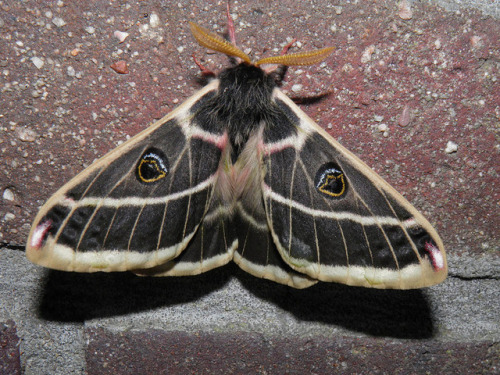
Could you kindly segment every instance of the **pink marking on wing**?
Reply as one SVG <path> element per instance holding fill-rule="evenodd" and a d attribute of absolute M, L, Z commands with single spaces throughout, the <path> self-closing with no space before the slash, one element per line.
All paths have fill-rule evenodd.
<path fill-rule="evenodd" d="M 295 145 L 295 138 L 286 138 L 278 142 L 265 144 L 262 146 L 263 154 L 267 156 L 277 152 L 279 152 L 287 148 L 296 146 Z"/>
<path fill-rule="evenodd" d="M 206 132 L 196 132 L 191 136 L 194 138 L 201 139 L 206 142 L 210 143 L 214 145 L 221 150 L 223 150 L 226 146 L 228 142 L 228 136 L 226 131 L 223 135 L 216 135 Z"/>
<path fill-rule="evenodd" d="M 224 132 L 223 135 L 218 137 L 218 141 L 216 144 L 217 147 L 222 150 L 225 148 L 228 142 L 228 133 L 226 132 Z"/>
<path fill-rule="evenodd" d="M 46 237 L 49 231 L 52 227 L 52 221 L 50 220 L 46 220 L 37 226 L 34 231 L 31 240 L 31 246 L 37 249 L 41 249 L 41 248 Z"/>
<path fill-rule="evenodd" d="M 441 253 L 437 247 L 433 244 L 429 242 L 426 242 L 424 247 L 431 259 L 431 262 L 433 266 L 436 271 L 441 270 L 444 268 L 444 259 Z"/>

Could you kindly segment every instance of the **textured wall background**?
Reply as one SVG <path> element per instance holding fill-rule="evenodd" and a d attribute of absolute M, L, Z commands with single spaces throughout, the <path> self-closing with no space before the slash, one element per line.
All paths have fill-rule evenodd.
<path fill-rule="evenodd" d="M 499 147 L 500 102 L 499 87 L 500 48 L 499 3 L 495 1 L 451 1 L 415 3 L 400 7 L 393 1 L 352 2 L 308 1 L 248 1 L 233 5 L 238 42 L 252 56 L 270 55 L 269 47 L 278 49 L 292 37 L 299 38 L 301 51 L 331 45 L 337 49 L 323 65 L 289 70 L 283 89 L 298 100 L 329 92 L 323 100 L 300 105 L 309 115 L 405 195 L 436 227 L 449 251 L 450 277 L 442 285 L 418 291 L 376 291 L 325 283 L 300 291 L 251 277 L 232 265 L 196 277 L 163 279 L 140 278 L 127 274 L 82 275 L 50 271 L 30 264 L 22 254 L 29 228 L 38 208 L 56 189 L 94 160 L 169 111 L 197 89 L 199 72 L 190 55 L 194 54 L 215 71 L 228 64 L 226 57 L 206 52 L 193 41 L 185 21 L 192 20 L 222 33 L 225 29 L 224 1 L 201 6 L 198 1 L 85 2 L 43 2 L 30 0 L 15 2 L 0 1 L 0 228 L 0 323 L 0 373 L 50 374 L 159 373 L 213 373 L 217 369 L 227 373 L 350 373 L 494 373 L 499 371 L 500 310 Z M 119 60 L 127 61 L 129 74 L 118 74 L 109 67 Z M 122 44 L 112 35 L 117 29 L 130 34 Z M 449 142 L 456 144 L 457 150 L 450 153 Z"/>

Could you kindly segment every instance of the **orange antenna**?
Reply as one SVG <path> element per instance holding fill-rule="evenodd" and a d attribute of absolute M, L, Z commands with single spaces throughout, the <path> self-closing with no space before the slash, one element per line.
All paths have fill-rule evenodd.
<path fill-rule="evenodd" d="M 334 47 L 328 47 L 321 49 L 312 51 L 290 54 L 288 54 L 263 58 L 257 61 L 255 64 L 257 66 L 265 64 L 277 64 L 289 66 L 300 66 L 311 65 L 319 62 L 325 59 L 334 49 Z"/>
<path fill-rule="evenodd" d="M 245 53 L 234 45 L 216 34 L 211 32 L 207 29 L 192 22 L 189 22 L 192 34 L 199 44 L 209 49 L 223 53 L 230 56 L 238 57 L 246 63 L 248 64 L 252 64 L 250 57 Z M 267 64 L 277 64 L 289 66 L 298 66 L 311 65 L 319 62 L 323 60 L 333 51 L 334 47 L 329 47 L 312 51 L 291 54 L 287 54 L 278 56 L 268 57 L 259 60 L 253 65 L 257 66 Z"/>
<path fill-rule="evenodd" d="M 198 25 L 192 22 L 189 22 L 192 34 L 198 42 L 201 45 L 209 49 L 223 53 L 227 55 L 241 58 L 245 63 L 251 64 L 251 61 L 248 55 L 246 54 L 238 48 L 221 37 Z"/>

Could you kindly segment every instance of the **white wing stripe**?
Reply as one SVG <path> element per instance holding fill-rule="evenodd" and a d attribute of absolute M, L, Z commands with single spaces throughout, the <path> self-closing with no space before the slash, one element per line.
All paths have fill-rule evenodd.
<path fill-rule="evenodd" d="M 173 201 L 202 191 L 213 185 L 216 179 L 214 174 L 207 179 L 194 187 L 173 194 L 159 197 L 149 197 L 145 198 L 133 196 L 129 197 L 121 198 L 86 197 L 78 201 L 75 201 L 67 197 L 59 202 L 59 204 L 66 206 L 70 208 L 75 208 L 87 206 L 97 206 L 98 204 L 102 207 L 108 207 L 135 206 L 141 207 L 145 205 L 149 205 L 164 204 L 170 201 Z"/>
<path fill-rule="evenodd" d="M 420 225 L 414 220 L 407 220 L 403 222 L 394 217 L 386 216 L 364 216 L 347 212 L 338 212 L 313 209 L 302 204 L 282 196 L 272 191 L 268 185 L 263 184 L 265 196 L 288 207 L 292 207 L 307 214 L 315 217 L 339 220 L 349 220 L 364 225 L 382 225 L 399 226 L 407 228 L 417 227 Z"/>

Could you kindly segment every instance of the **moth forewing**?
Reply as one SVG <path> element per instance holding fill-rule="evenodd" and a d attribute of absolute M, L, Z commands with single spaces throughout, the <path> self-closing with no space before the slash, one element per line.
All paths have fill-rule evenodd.
<path fill-rule="evenodd" d="M 289 146 L 295 147 L 296 157 L 306 168 L 314 173 L 320 164 L 333 161 L 343 172 L 344 183 L 348 191 L 343 198 L 327 197 L 322 200 L 302 199 L 308 194 L 299 194 L 294 186 L 300 183 L 290 178 L 281 189 L 274 176 L 295 175 L 296 165 L 280 165 L 280 159 L 271 155 L 266 164 L 270 176 L 264 176 L 263 190 L 269 226 L 280 254 L 290 267 L 322 281 L 333 281 L 365 287 L 409 289 L 433 285 L 445 280 L 447 273 L 446 256 L 442 241 L 433 227 L 407 200 L 358 158 L 330 136 L 279 90 L 275 88 L 273 96 L 291 109 L 300 120 L 300 130 L 295 138 L 287 141 Z M 315 177 L 303 171 L 304 180 L 311 185 Z M 332 259 L 335 252 L 343 259 L 343 263 Z M 277 223 L 281 223 L 289 213 L 291 217 L 277 227 Z M 377 261 L 383 252 L 385 259 Z M 277 156 L 282 151 L 276 146 Z M 309 231 L 309 236 L 300 233 Z M 276 191 L 273 185 L 282 190 Z M 296 194 L 297 198 L 293 197 L 288 194 Z M 303 223 L 310 219 L 310 224 Z M 378 236 L 373 238 L 375 232 Z"/>
<path fill-rule="evenodd" d="M 178 242 L 149 251 L 133 251 L 129 249 L 116 249 L 113 244 L 104 244 L 109 234 L 110 228 L 120 220 L 116 212 L 127 207 L 137 206 L 135 216 L 142 215 L 149 202 L 157 205 L 162 203 L 162 199 L 168 202 L 168 196 L 140 196 L 139 192 L 133 190 L 127 191 L 127 184 L 136 167 L 135 160 L 129 165 L 122 166 L 125 172 L 114 181 L 107 181 L 111 192 L 115 189 L 120 189 L 126 192 L 112 198 L 107 194 L 100 196 L 91 193 L 94 188 L 102 173 L 110 173 L 108 167 L 130 153 L 140 155 L 151 146 L 150 140 L 162 128 L 175 125 L 166 123 L 174 121 L 186 140 L 193 138 L 193 130 L 185 127 L 191 116 L 190 110 L 195 103 L 217 87 L 218 81 L 213 81 L 188 99 L 173 111 L 137 135 L 125 142 L 80 173 L 57 191 L 42 207 L 36 216 L 28 238 L 26 253 L 29 260 L 43 266 L 60 270 L 83 272 L 108 271 L 121 271 L 139 268 L 148 268 L 163 263 L 176 256 L 185 248 L 196 231 L 197 224 L 190 233 L 185 233 Z M 107 215 L 108 222 L 100 225 L 108 227 L 100 228 L 103 238 L 101 243 L 95 245 L 95 249 L 88 249 L 81 251 L 77 248 L 85 234 L 92 230 L 92 221 L 103 208 L 116 209 L 114 214 Z M 73 241 L 60 242 L 61 231 L 67 230 L 67 225 L 76 211 L 87 207 L 91 212 L 81 220 L 87 220 L 80 229 L 80 236 Z M 215 178 L 208 178 L 190 189 L 196 194 L 197 190 L 210 189 L 215 183 Z M 47 219 L 49 215 L 57 216 L 57 209 L 63 213 L 56 229 L 52 219 Z M 80 189 L 79 197 L 71 196 L 74 189 Z M 169 196 L 181 197 L 183 192 L 177 192 Z M 123 233 L 126 238 L 131 233 Z M 161 217 L 161 208 L 157 211 Z M 185 195 L 190 196 L 188 190 Z M 138 226 L 133 224 L 132 229 Z"/>

